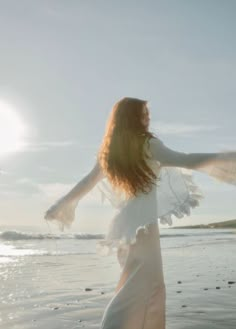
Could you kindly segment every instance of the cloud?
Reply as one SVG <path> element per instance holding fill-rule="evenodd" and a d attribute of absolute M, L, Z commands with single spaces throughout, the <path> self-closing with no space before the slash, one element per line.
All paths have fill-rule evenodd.
<path fill-rule="evenodd" d="M 55 172 L 55 169 L 53 169 L 47 166 L 39 166 L 39 170 L 43 171 L 44 172 L 50 173 Z"/>
<path fill-rule="evenodd" d="M 26 198 L 39 197 L 42 201 L 53 202 L 57 200 L 65 195 L 76 185 L 77 181 L 75 181 L 72 183 L 62 183 L 58 182 L 48 183 L 39 183 L 35 181 L 29 177 L 22 177 L 15 180 L 13 184 L 5 184 L 1 183 L 0 195 L 5 196 L 22 198 Z M 101 198 L 100 194 L 96 193 L 96 189 L 92 189 L 90 192 L 83 197 L 83 206 L 90 206 L 101 205 Z"/>
<path fill-rule="evenodd" d="M 24 143 L 24 147 L 18 152 L 34 152 L 45 151 L 49 150 L 53 148 L 62 148 L 74 146 L 81 149 L 97 149 L 97 146 L 95 145 L 82 145 L 78 143 L 78 141 L 73 140 L 70 140 L 66 141 L 50 141 L 34 143 Z"/>
<path fill-rule="evenodd" d="M 43 197 L 50 202 L 58 199 L 64 196 L 75 186 L 76 182 L 72 183 L 64 184 L 66 183 L 61 183 L 55 182 L 57 183 L 51 183 L 37 184 L 37 187 Z M 99 193 L 98 193 L 96 189 L 92 189 L 91 191 L 84 196 L 81 200 L 84 206 L 92 206 L 101 205 L 101 197 Z"/>
<path fill-rule="evenodd" d="M 5 176 L 10 176 L 13 174 L 8 171 L 1 169 L 0 170 L 0 175 Z"/>
<path fill-rule="evenodd" d="M 236 143 L 218 143 L 217 145 L 221 150 L 222 151 L 236 151 Z"/>
<path fill-rule="evenodd" d="M 41 194 L 41 192 L 37 183 L 36 183 L 30 178 L 26 177 L 22 177 L 22 178 L 17 179 L 14 185 L 15 186 L 11 186 L 11 190 L 12 192 L 17 193 L 22 196 L 29 195 Z"/>
<path fill-rule="evenodd" d="M 157 121 L 159 122 L 153 122 L 151 127 L 159 133 L 165 135 L 180 135 L 184 136 L 189 135 L 200 132 L 209 131 L 213 131 L 221 127 L 217 125 L 200 125 L 185 123 L 168 123 L 161 121 Z"/>
<path fill-rule="evenodd" d="M 37 184 L 37 186 L 39 190 L 45 197 L 52 198 L 57 198 L 61 197 L 71 190 L 75 184 L 56 183 L 45 183 L 43 184 Z"/>
<path fill-rule="evenodd" d="M 42 151 L 47 150 L 51 148 L 65 147 L 73 145 L 74 145 L 78 142 L 71 140 L 67 141 L 57 141 L 33 143 L 26 143 L 25 145 L 25 149 L 22 151 L 28 151 L 32 152 L 36 151 Z"/>
<path fill-rule="evenodd" d="M 0 193 L 2 196 L 17 197 L 23 198 L 26 196 L 27 198 L 41 193 L 36 183 L 31 180 L 31 179 L 26 177 L 22 177 L 17 179 L 12 182 L 8 183 L 2 183 L 0 184 L 1 190 L 0 188 Z"/>
<path fill-rule="evenodd" d="M 44 199 L 48 200 L 46 199 L 52 200 L 61 197 L 67 193 L 76 184 L 53 183 L 43 183 L 43 184 L 36 182 L 32 179 L 28 177 L 22 177 L 15 180 L 14 184 L 1 184 L 1 192 L 0 190 L 1 195 L 15 196 L 22 197 L 27 197 L 35 195 L 41 196 L 43 200 Z"/>

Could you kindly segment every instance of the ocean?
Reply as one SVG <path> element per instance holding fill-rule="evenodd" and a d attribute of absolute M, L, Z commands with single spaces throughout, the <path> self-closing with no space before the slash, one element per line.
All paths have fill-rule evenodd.
<path fill-rule="evenodd" d="M 29 329 L 36 328 L 41 329 L 47 327 L 51 329 L 74 328 L 98 328 L 104 310 L 112 296 L 120 273 L 120 269 L 115 255 L 103 256 L 96 254 L 96 242 L 105 235 L 82 233 L 78 232 L 58 234 L 42 233 L 35 228 L 25 227 L 0 227 L 0 327 L 4 329 Z M 236 229 L 160 229 L 161 245 L 167 295 L 167 329 L 209 329 L 236 328 Z"/>
<path fill-rule="evenodd" d="M 80 255 L 96 255 L 96 242 L 100 239 L 104 238 L 104 234 L 76 233 L 59 234 L 43 233 L 38 233 L 36 227 L 0 227 L 0 263 L 7 262 L 20 262 L 22 257 L 33 256 L 57 256 Z M 171 228 L 169 229 L 160 229 L 161 242 L 162 250 L 166 249 L 187 248 L 191 246 L 214 244 L 220 242 L 232 242 L 236 241 L 236 229 L 180 229 L 182 228 L 175 229 Z"/>

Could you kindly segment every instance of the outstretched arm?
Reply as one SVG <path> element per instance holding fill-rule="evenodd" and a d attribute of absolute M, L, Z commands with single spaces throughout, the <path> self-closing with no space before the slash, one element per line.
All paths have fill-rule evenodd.
<path fill-rule="evenodd" d="M 44 218 L 48 220 L 57 220 L 63 230 L 65 226 L 69 227 L 74 220 L 75 214 L 75 209 L 77 205 L 79 200 L 89 192 L 104 176 L 98 162 L 97 161 L 92 170 L 77 183 L 71 191 L 69 191 L 66 195 L 61 198 L 46 211 Z"/>
<path fill-rule="evenodd" d="M 77 183 L 72 190 L 67 193 L 64 198 L 65 201 L 76 201 L 74 200 L 80 199 L 90 191 L 98 182 L 100 180 L 104 177 L 102 171 L 98 162 L 96 162 L 96 163 L 92 170 Z"/>
<path fill-rule="evenodd" d="M 161 140 L 157 138 L 151 138 L 149 141 L 149 149 L 154 159 L 160 162 L 161 166 L 170 166 L 179 167 L 197 170 L 215 178 L 218 180 L 234 185 L 236 185 L 236 151 L 232 151 L 212 153 L 189 153 L 179 152 L 172 150 L 165 146 Z"/>
<path fill-rule="evenodd" d="M 164 144 L 160 139 L 155 138 L 151 138 L 149 141 L 150 146 L 149 148 L 152 155 L 154 159 L 160 162 L 161 166 L 172 166 L 185 168 L 192 169 L 197 169 L 215 159 L 219 156 L 219 153 L 189 153 L 179 152 L 172 150 L 166 146 Z"/>

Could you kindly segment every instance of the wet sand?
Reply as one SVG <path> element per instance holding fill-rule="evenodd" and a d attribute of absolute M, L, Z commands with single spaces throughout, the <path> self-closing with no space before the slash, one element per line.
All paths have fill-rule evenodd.
<path fill-rule="evenodd" d="M 27 329 L 36 328 L 41 329 L 84 328 L 88 329 L 99 328 L 104 309 L 113 295 L 119 276 L 120 270 L 115 256 L 102 257 L 91 253 L 91 255 L 47 256 L 31 256 L 23 257 L 15 261 L 2 258 L 0 264 L 1 286 L 0 316 L 1 320 L 0 326 L 5 329 Z M 166 329 L 236 329 L 236 245 L 234 241 L 218 241 L 220 242 L 178 248 L 166 249 L 162 250 L 167 298 L 166 311 Z"/>

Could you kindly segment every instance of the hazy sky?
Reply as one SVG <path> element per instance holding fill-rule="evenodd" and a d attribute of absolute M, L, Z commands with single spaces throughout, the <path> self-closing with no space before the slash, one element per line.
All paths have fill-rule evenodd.
<path fill-rule="evenodd" d="M 1 135 L 0 165 L 1 171 L 0 225 L 35 225 L 42 229 L 48 228 L 43 218 L 46 209 L 73 186 L 90 170 L 103 135 L 107 117 L 114 103 L 123 96 L 143 98 L 148 100 L 151 113 L 151 127 L 168 147 L 178 151 L 191 152 L 212 152 L 236 148 L 236 135 L 235 131 L 236 113 L 235 105 L 236 85 L 235 1 L 199 0 L 148 1 L 74 0 L 35 1 L 27 0 L 0 0 L 0 113 L 6 114 L 9 108 L 3 104 L 9 104 L 26 127 L 24 140 L 28 148 L 5 154 L 4 148 L 13 134 L 0 117 L 0 130 L 5 131 Z M 195 172 L 194 177 L 206 197 L 199 208 L 194 209 L 190 217 L 173 221 L 177 225 L 205 223 L 236 218 L 236 187 L 220 183 L 205 175 Z M 90 194 L 81 201 L 77 210 L 77 219 L 72 229 L 93 232 L 103 232 L 115 212 L 110 206 L 102 206 L 98 198 Z"/>

